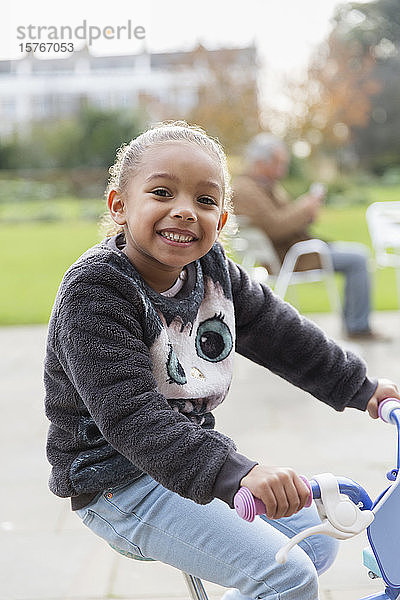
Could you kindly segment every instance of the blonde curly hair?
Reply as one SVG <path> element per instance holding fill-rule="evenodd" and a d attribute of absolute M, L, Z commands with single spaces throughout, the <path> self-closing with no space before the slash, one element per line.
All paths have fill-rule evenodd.
<path fill-rule="evenodd" d="M 129 183 L 142 161 L 144 153 L 150 148 L 159 143 L 169 141 L 186 141 L 196 144 L 205 150 L 219 162 L 223 177 L 224 187 L 223 208 L 233 218 L 232 191 L 230 185 L 230 176 L 225 153 L 219 141 L 207 135 L 201 127 L 189 125 L 186 121 L 167 121 L 156 124 L 133 140 L 128 144 L 124 144 L 118 149 L 115 162 L 109 169 L 110 175 L 105 193 L 106 199 L 112 190 L 116 190 L 122 197 L 126 195 Z M 113 221 L 108 210 L 103 216 L 101 223 L 101 230 L 107 236 L 112 236 L 123 231 L 123 227 Z"/>

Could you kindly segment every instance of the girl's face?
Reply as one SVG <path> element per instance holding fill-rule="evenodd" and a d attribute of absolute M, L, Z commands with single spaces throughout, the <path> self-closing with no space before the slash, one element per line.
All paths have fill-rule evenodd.
<path fill-rule="evenodd" d="M 184 141 L 169 141 L 160 143 L 146 151 L 138 168 L 128 187 L 126 196 L 120 197 L 114 190 L 109 194 L 108 205 L 113 219 L 125 229 L 126 245 L 124 251 L 147 282 L 155 288 L 166 289 L 165 285 L 172 285 L 183 266 L 201 257 L 209 251 L 226 221 L 227 213 L 223 210 L 224 184 L 222 170 L 217 160 L 195 143 Z"/>

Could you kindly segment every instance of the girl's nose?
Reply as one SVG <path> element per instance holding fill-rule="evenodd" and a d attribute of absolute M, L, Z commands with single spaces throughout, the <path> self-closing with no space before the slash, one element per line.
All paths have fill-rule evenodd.
<path fill-rule="evenodd" d="M 176 206 L 172 208 L 172 217 L 186 221 L 194 222 L 197 221 L 197 216 L 192 204 L 182 202 Z"/>

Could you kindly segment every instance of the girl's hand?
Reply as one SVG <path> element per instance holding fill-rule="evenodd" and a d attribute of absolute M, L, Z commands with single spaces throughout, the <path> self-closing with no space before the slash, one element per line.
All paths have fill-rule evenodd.
<path fill-rule="evenodd" d="M 309 494 L 309 490 L 304 482 L 296 474 L 291 468 L 269 467 L 261 465 L 256 465 L 251 470 L 241 481 L 240 485 L 248 488 L 254 496 L 262 500 L 266 508 L 266 514 L 268 518 L 273 519 L 290 516 L 303 508 L 308 500 Z"/>
<path fill-rule="evenodd" d="M 400 399 L 400 394 L 396 385 L 391 381 L 387 379 L 378 379 L 378 385 L 374 394 L 370 399 L 367 405 L 367 410 L 371 418 L 376 419 L 378 418 L 378 407 L 380 403 L 387 398 L 391 398 Z"/>

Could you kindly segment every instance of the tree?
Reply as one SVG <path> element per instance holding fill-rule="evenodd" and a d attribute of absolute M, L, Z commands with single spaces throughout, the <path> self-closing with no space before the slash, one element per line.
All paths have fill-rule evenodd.
<path fill-rule="evenodd" d="M 114 161 L 116 149 L 120 147 L 122 143 L 128 142 L 139 134 L 142 124 L 139 117 L 126 111 L 105 111 L 89 105 L 82 108 L 77 115 L 57 121 L 50 122 L 46 121 L 38 122 L 33 125 L 29 134 L 21 137 L 14 136 L 12 140 L 5 143 L 0 147 L 0 159 L 2 168 L 48 168 L 97 167 L 108 168 Z"/>
<path fill-rule="evenodd" d="M 400 14 L 398 0 L 377 0 L 366 4 L 353 2 L 340 6 L 335 14 L 332 30 L 327 40 L 313 59 L 309 70 L 308 93 L 305 99 L 302 114 L 294 125 L 297 134 L 327 151 L 334 151 L 341 148 L 354 155 L 367 168 L 375 170 L 378 164 L 400 164 L 400 140 L 397 135 L 397 127 L 400 123 L 400 39 Z"/>
<path fill-rule="evenodd" d="M 248 48 L 246 52 L 239 49 L 227 49 L 212 51 L 207 51 L 201 45 L 194 52 L 194 60 L 202 62 L 205 74 L 204 81 L 199 84 L 197 103 L 188 115 L 188 120 L 205 128 L 209 134 L 219 138 L 228 152 L 238 152 L 248 140 L 260 130 L 257 85 L 257 68 L 255 52 L 255 48 Z M 246 64 L 238 64 L 238 56 L 241 51 L 242 60 Z"/>

